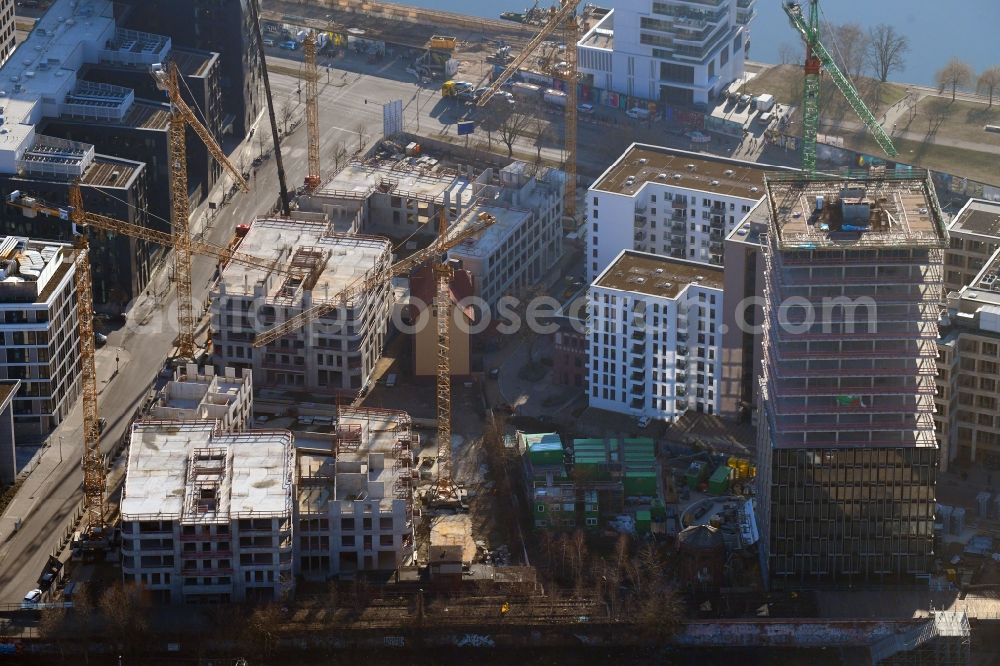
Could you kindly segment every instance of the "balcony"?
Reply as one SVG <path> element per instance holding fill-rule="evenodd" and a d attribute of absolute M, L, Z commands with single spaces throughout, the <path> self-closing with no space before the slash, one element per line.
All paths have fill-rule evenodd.
<path fill-rule="evenodd" d="M 675 198 L 672 202 L 672 207 L 674 211 L 684 211 L 684 215 L 686 219 L 687 200 L 683 199 L 679 199 Z"/>
<path fill-rule="evenodd" d="M 644 241 L 646 237 L 646 236 L 645 232 L 641 231 L 639 231 L 634 234 L 634 240 L 638 242 Z"/>
<path fill-rule="evenodd" d="M 208 576 L 231 575 L 233 571 L 232 567 L 204 569 L 195 567 L 196 568 L 182 568 L 181 575 L 191 577 L 196 576 Z"/>
<path fill-rule="evenodd" d="M 685 247 L 685 240 L 684 236 L 680 235 L 672 235 L 670 241 L 671 247 L 676 249 L 680 248 L 681 249 Z"/>
<path fill-rule="evenodd" d="M 688 334 L 685 332 L 677 331 L 676 336 L 676 340 L 679 345 L 688 342 Z"/>
<path fill-rule="evenodd" d="M 647 223 L 647 219 L 645 216 L 635 215 L 635 228 L 644 228 Z"/>
<path fill-rule="evenodd" d="M 675 372 L 675 382 L 680 383 L 686 383 L 687 379 L 687 374 L 682 372 Z"/>
<path fill-rule="evenodd" d="M 678 369 L 686 369 L 688 364 L 686 359 L 678 358 L 675 363 L 675 367 Z"/>
<path fill-rule="evenodd" d="M 686 357 L 688 354 L 688 348 L 682 345 L 678 345 L 676 351 L 676 355 L 680 357 Z"/>
<path fill-rule="evenodd" d="M 629 352 L 634 355 L 644 355 L 645 351 L 645 344 L 633 344 Z"/>

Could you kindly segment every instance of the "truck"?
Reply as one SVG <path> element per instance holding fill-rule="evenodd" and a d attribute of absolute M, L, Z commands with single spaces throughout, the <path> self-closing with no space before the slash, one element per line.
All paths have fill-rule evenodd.
<path fill-rule="evenodd" d="M 525 82 L 516 82 L 510 85 L 509 90 L 515 97 L 515 98 L 527 100 L 536 100 L 541 97 L 542 89 L 540 86 Z"/>
<path fill-rule="evenodd" d="M 470 83 L 462 81 L 449 80 L 442 84 L 441 91 L 442 97 L 446 98 L 459 96 L 460 93 L 466 92 L 471 95 L 472 91 L 474 90 L 474 86 Z"/>
<path fill-rule="evenodd" d="M 565 92 L 560 91 L 553 89 L 546 89 L 543 95 L 543 101 L 550 105 L 561 108 L 565 108 L 567 101 L 567 96 Z"/>

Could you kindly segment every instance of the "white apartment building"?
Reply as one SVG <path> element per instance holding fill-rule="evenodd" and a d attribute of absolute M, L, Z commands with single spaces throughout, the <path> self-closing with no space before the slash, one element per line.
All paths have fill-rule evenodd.
<path fill-rule="evenodd" d="M 79 345 L 74 281 L 75 267 L 72 248 L 67 244 L 7 236 L 0 238 L 0 365 L 0 380 L 20 380 L 21 386 L 12 403 L 15 431 L 32 435 L 46 435 L 60 423 L 70 410 L 79 392 Z"/>
<path fill-rule="evenodd" d="M 735 228 L 763 195 L 764 173 L 777 167 L 638 143 L 631 145 L 590 187 L 587 194 L 587 277 L 592 282 L 624 249 L 719 265 L 723 264 L 723 239 Z"/>
<path fill-rule="evenodd" d="M 625 250 L 592 283 L 588 293 L 589 309 L 589 339 L 590 406 L 635 416 L 672 421 L 689 409 L 712 414 L 718 413 L 721 405 L 722 370 L 723 272 L 720 267 Z"/>
<path fill-rule="evenodd" d="M 254 431 L 221 434 L 213 421 L 175 422 L 147 421 L 133 425 L 121 509 L 123 581 L 140 584 L 158 601 L 174 603 L 224 603 L 248 600 L 280 600 L 293 592 L 293 467 L 294 463 L 293 436 L 287 431 Z"/>
<path fill-rule="evenodd" d="M 970 198 L 948 225 L 949 247 L 945 252 L 944 297 L 950 292 L 957 291 L 970 284 L 988 262 L 1000 244 L 1000 203 L 987 200 Z"/>
<path fill-rule="evenodd" d="M 413 452 L 420 450 L 408 415 L 398 410 L 338 407 L 337 424 L 333 433 L 299 433 L 296 438 L 298 453 L 298 480 L 296 572 L 306 578 L 324 580 L 331 576 L 366 570 L 392 571 L 411 561 L 414 553 L 413 496 L 414 485 Z"/>
<path fill-rule="evenodd" d="M 631 97 L 677 105 L 708 104 L 730 83 L 743 75 L 746 46 L 749 39 L 748 26 L 755 14 L 755 0 L 618 0 L 611 11 L 590 29 L 577 44 L 579 70 L 585 84 Z"/>
<path fill-rule="evenodd" d="M 7 60 L 13 52 L 15 47 L 15 0 L 0 0 L 0 65 Z"/>
<path fill-rule="evenodd" d="M 167 383 L 159 393 L 149 412 L 149 417 L 156 420 L 179 421 L 207 420 L 216 422 L 219 430 L 237 432 L 251 428 L 253 405 L 252 372 L 245 369 L 225 368 L 222 375 L 216 374 L 214 366 L 208 365 L 201 369 L 195 364 L 191 363 L 176 368 L 172 380 Z"/>
<path fill-rule="evenodd" d="M 353 283 L 388 268 L 391 257 L 390 243 L 386 238 L 331 232 L 327 220 L 262 218 L 254 221 L 240 245 L 240 251 L 258 257 L 275 260 L 280 266 L 302 270 L 302 277 L 287 276 L 231 263 L 224 267 L 210 294 L 211 327 L 215 362 L 227 366 L 252 369 L 257 385 L 332 393 L 343 391 L 355 393 L 366 384 L 381 353 L 389 320 L 392 294 L 390 281 L 377 288 L 359 293 L 324 317 L 261 348 L 253 348 L 254 335 L 284 321 L 311 306 L 330 301 L 340 302 L 340 292 Z"/>

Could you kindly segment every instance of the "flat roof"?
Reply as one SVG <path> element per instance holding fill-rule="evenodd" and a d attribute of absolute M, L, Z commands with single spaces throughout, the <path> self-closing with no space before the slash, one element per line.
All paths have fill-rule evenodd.
<path fill-rule="evenodd" d="M 607 12 L 584 36 L 578 43 L 579 46 L 612 50 L 614 46 L 614 8 Z"/>
<path fill-rule="evenodd" d="M 171 49 L 171 59 L 177 66 L 182 75 L 200 77 L 204 76 L 208 73 L 211 63 L 218 58 L 218 54 L 209 51 L 205 51 L 197 49 L 175 47 Z"/>
<path fill-rule="evenodd" d="M 757 246 L 761 246 L 764 241 L 770 219 L 770 212 L 766 200 L 761 198 L 744 217 L 742 221 L 731 231 L 725 240 L 734 242 Z"/>
<path fill-rule="evenodd" d="M 0 303 L 45 303 L 62 282 L 73 265 L 70 244 L 53 241 L 38 240 L 17 236 L 0 236 L 0 261 L 5 263 L 0 269 Z"/>
<path fill-rule="evenodd" d="M 374 192 L 376 187 L 385 184 L 390 186 L 386 193 L 442 202 L 446 192 L 451 203 L 470 201 L 473 195 L 471 181 L 452 169 L 442 166 L 439 161 L 426 156 L 422 158 L 380 159 L 374 158 L 363 161 L 351 161 L 331 179 L 322 185 L 316 193 L 318 197 L 341 197 L 346 195 L 363 198 Z"/>
<path fill-rule="evenodd" d="M 915 170 L 900 174 L 889 172 L 858 172 L 844 175 L 791 173 L 769 173 L 767 177 L 767 193 L 771 216 L 770 230 L 776 235 L 780 249 L 804 249 L 905 246 L 946 247 L 948 237 L 935 193 L 926 172 Z M 820 199 L 823 207 L 817 208 Z"/>
<path fill-rule="evenodd" d="M 675 298 L 688 284 L 697 284 L 702 287 L 723 289 L 723 268 L 718 266 L 658 255 L 628 250 L 623 250 L 613 262 L 598 277 L 592 285 L 599 287 L 640 293 L 663 298 Z"/>
<path fill-rule="evenodd" d="M 81 180 L 82 184 L 107 187 L 127 187 L 134 178 L 136 174 L 146 167 L 144 163 L 105 155 L 95 155 L 94 160 L 84 173 Z"/>
<path fill-rule="evenodd" d="M 180 520 L 185 523 L 210 522 L 227 522 L 231 519 L 290 515 L 292 486 L 292 435 L 289 431 L 259 430 L 237 433 L 216 433 L 214 421 L 167 422 L 163 421 L 140 421 L 133 426 L 121 510 L 123 520 Z"/>
<path fill-rule="evenodd" d="M 948 226 L 949 232 L 963 232 L 985 236 L 1000 240 L 1000 202 L 994 202 L 982 199 L 970 199 L 966 203 Z"/>
<path fill-rule="evenodd" d="M 493 224 L 475 236 L 467 239 L 457 246 L 449 250 L 449 257 L 463 257 L 467 256 L 484 257 L 491 254 L 519 227 L 525 223 L 533 214 L 530 210 L 499 205 L 477 205 L 467 211 L 463 217 L 452 226 L 450 233 L 456 233 L 461 229 L 477 220 L 479 213 L 484 212 L 493 216 L 496 220 Z"/>
<path fill-rule="evenodd" d="M 267 280 L 266 297 L 270 300 L 280 297 L 297 303 L 305 290 L 311 290 L 314 304 L 335 298 L 341 291 L 357 279 L 362 278 L 380 263 L 390 261 L 390 241 L 379 237 L 329 232 L 329 223 L 299 219 L 257 218 L 252 223 L 239 248 L 241 252 L 263 259 L 275 261 L 277 265 L 287 269 L 298 267 L 304 269 L 304 278 L 282 277 L 271 272 L 230 262 L 224 269 L 220 280 L 229 294 L 252 294 L 256 284 L 274 275 L 277 279 Z"/>
<path fill-rule="evenodd" d="M 781 168 L 756 163 L 653 145 L 634 143 L 595 182 L 590 189 L 632 196 L 636 194 L 649 182 L 755 200 L 764 196 L 764 175 L 766 171 Z M 629 176 L 635 179 L 631 185 L 625 184 Z"/>
<path fill-rule="evenodd" d="M 974 308 L 980 305 L 989 305 L 1000 306 L 1000 247 L 991 256 L 977 276 L 965 287 L 960 291 L 962 300 L 968 302 L 968 306 Z"/>

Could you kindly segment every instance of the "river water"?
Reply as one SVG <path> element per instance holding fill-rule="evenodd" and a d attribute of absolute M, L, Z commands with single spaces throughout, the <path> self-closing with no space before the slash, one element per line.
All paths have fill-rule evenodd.
<path fill-rule="evenodd" d="M 950 57 L 957 57 L 967 62 L 978 72 L 991 65 L 1000 65 L 1000 0 L 824 0 L 820 4 L 826 19 L 833 23 L 856 22 L 867 28 L 880 23 L 890 23 L 909 38 L 911 47 L 903 71 L 892 75 L 896 81 L 932 85 L 934 74 Z M 796 44 L 798 40 L 781 7 L 782 0 L 757 0 L 757 16 L 751 24 L 751 59 L 767 62 L 778 62 L 778 53 L 783 43 Z M 528 0 L 407 0 L 407 4 L 488 17 L 497 17 L 502 10 L 523 10 Z M 597 0 L 596 4 L 608 6 L 615 2 Z"/>

